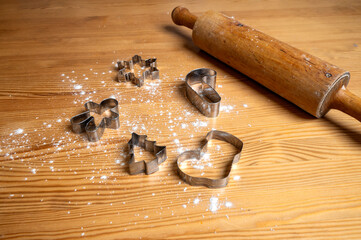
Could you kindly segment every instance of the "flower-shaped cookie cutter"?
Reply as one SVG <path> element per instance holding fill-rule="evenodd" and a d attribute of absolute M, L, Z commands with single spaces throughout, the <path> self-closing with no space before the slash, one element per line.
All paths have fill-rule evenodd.
<path fill-rule="evenodd" d="M 130 81 L 137 85 L 139 87 L 143 86 L 144 82 L 145 79 L 149 79 L 153 80 L 155 79 L 159 79 L 159 71 L 157 68 L 157 60 L 156 58 L 152 58 L 144 60 L 142 60 L 141 56 L 137 55 L 134 55 L 130 61 L 119 61 L 117 62 L 119 71 L 118 74 L 118 81 Z M 137 78 L 134 72 L 134 65 L 139 63 L 140 67 L 147 69 L 142 73 L 142 77 Z M 126 71 L 129 70 L 131 71 Z"/>
<path fill-rule="evenodd" d="M 204 145 L 202 146 L 200 150 L 194 150 L 186 151 L 181 154 L 177 158 L 177 170 L 180 177 L 182 179 L 187 183 L 191 185 L 198 186 L 205 186 L 209 188 L 221 188 L 227 186 L 229 180 L 230 174 L 232 167 L 232 165 L 238 162 L 240 158 L 243 146 L 243 142 L 239 139 L 233 135 L 226 132 L 215 130 L 211 130 L 206 136 Z M 208 142 L 213 139 L 215 139 L 230 143 L 232 145 L 238 149 L 238 153 L 234 157 L 231 164 L 228 166 L 224 177 L 218 179 L 214 179 L 203 177 L 194 177 L 187 174 L 180 168 L 181 163 L 187 160 L 194 159 L 200 160 L 202 156 L 207 152 L 207 146 Z"/>
<path fill-rule="evenodd" d="M 148 175 L 153 173 L 159 170 L 159 165 L 167 159 L 166 148 L 165 146 L 158 146 L 155 141 L 151 141 L 147 140 L 147 135 L 139 135 L 135 133 L 132 133 L 132 137 L 128 143 L 129 153 L 129 173 L 132 175 L 143 173 Z M 140 147 L 151 153 L 155 154 L 155 159 L 149 162 L 142 161 L 136 162 L 135 160 L 134 147 L 136 146 Z"/>
<path fill-rule="evenodd" d="M 82 113 L 71 118 L 70 123 L 71 121 L 72 130 L 76 133 L 81 133 L 86 132 L 89 141 L 94 142 L 98 141 L 102 136 L 104 132 L 105 128 L 118 129 L 120 125 L 119 121 L 118 100 L 111 98 L 102 100 L 100 104 L 90 101 L 85 103 L 85 107 L 86 111 Z M 97 126 L 95 123 L 94 117 L 90 115 L 92 111 L 98 114 L 102 114 L 108 110 L 107 116 L 103 118 Z"/>
<path fill-rule="evenodd" d="M 215 89 L 216 81 L 216 75 L 217 75 L 216 71 L 211 69 L 205 68 L 200 68 L 192 71 L 187 74 L 185 79 L 186 89 L 186 95 L 187 97 L 195 107 L 207 117 L 217 117 L 219 113 L 220 107 L 221 98 Z"/>

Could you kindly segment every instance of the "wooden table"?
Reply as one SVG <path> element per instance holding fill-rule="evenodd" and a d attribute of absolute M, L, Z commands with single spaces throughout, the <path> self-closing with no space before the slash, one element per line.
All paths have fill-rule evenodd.
<path fill-rule="evenodd" d="M 190 30 L 172 24 L 170 13 L 175 6 L 184 5 L 197 15 L 208 9 L 220 11 L 279 39 L 350 71 L 352 77 L 348 89 L 361 96 L 361 1 L 212 1 L 187 1 L 174 3 L 170 1 L 21 1 L 5 0 L 0 2 L 1 159 L 0 166 L 0 239 L 206 239 L 210 238 L 231 239 L 289 239 L 294 238 L 361 239 L 361 131 L 359 122 L 338 111 L 331 111 L 324 119 L 317 119 L 224 64 L 206 54 L 192 44 Z M 241 160 L 232 171 L 228 187 L 221 189 L 210 189 L 203 187 L 192 187 L 181 181 L 175 171 L 176 156 L 185 150 L 198 148 L 207 132 L 212 129 L 227 131 L 243 140 L 244 146 Z M 121 127 L 117 130 L 107 129 L 102 139 L 95 143 L 88 142 L 83 136 L 71 132 L 69 118 L 84 111 L 83 104 L 89 100 L 99 102 L 106 97 L 115 97 L 119 102 Z M 204 117 L 184 96 L 184 77 L 189 71 L 201 67 L 213 68 L 218 72 L 217 89 L 222 98 L 221 115 L 213 119 Z M 129 176 L 127 166 L 127 144 L 132 132 L 143 134 L 167 147 L 168 158 L 156 174 Z M 161 80 L 147 80 L 145 86 L 138 88 L 130 83 L 115 82 L 116 72 L 115 65 L 118 59 L 130 59 L 135 53 L 145 57 L 157 57 Z M 221 176 L 234 151 L 231 147 L 213 140 L 210 153 L 202 162 L 187 164 L 189 173 L 207 176 Z M 137 159 L 150 159 L 150 155 L 138 149 Z"/>

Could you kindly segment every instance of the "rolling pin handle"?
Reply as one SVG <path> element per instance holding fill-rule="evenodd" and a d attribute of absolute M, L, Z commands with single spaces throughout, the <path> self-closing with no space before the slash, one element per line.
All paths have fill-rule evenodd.
<path fill-rule="evenodd" d="M 179 6 L 175 8 L 174 8 L 171 15 L 172 15 L 172 19 L 175 24 L 188 27 L 188 28 L 193 29 L 195 23 L 197 19 L 197 16 L 196 16 L 191 13 L 190 13 L 188 9 L 180 6 Z"/>
<path fill-rule="evenodd" d="M 353 117 L 361 122 L 361 98 L 355 95 L 343 86 L 336 94 L 336 95 L 330 107 L 341 111 Z"/>

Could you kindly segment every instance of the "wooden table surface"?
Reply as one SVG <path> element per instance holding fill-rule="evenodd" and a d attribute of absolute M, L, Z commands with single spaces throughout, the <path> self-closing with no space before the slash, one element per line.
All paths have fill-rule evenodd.
<path fill-rule="evenodd" d="M 172 24 L 170 13 L 175 6 L 183 5 L 198 15 L 209 9 L 222 12 L 294 46 L 350 71 L 352 77 L 348 88 L 361 97 L 361 2 L 356 0 L 334 1 L 325 0 L 317 1 L 177 1 L 27 1 L 1 0 L 0 5 L 0 112 L 1 147 L 0 152 L 0 239 L 71 239 L 76 238 L 99 239 L 289 239 L 294 238 L 317 239 L 361 239 L 361 133 L 360 122 L 336 110 L 329 112 L 325 118 L 317 119 L 231 68 L 201 51 L 191 42 L 191 30 Z M 245 142 L 241 160 L 233 169 L 228 187 L 220 189 L 188 186 L 177 176 L 175 161 L 178 154 L 188 149 L 197 149 L 207 132 L 213 129 L 227 131 Z M 83 135 L 72 133 L 69 118 L 84 111 L 84 103 L 90 100 L 97 102 L 109 97 L 119 100 L 120 126 L 118 130 L 107 129 L 99 142 L 89 143 Z M 184 96 L 184 77 L 189 71 L 202 67 L 212 68 L 218 72 L 217 89 L 222 98 L 220 115 L 213 119 L 204 117 Z M 129 176 L 127 160 L 127 144 L 133 132 L 143 134 L 167 147 L 168 159 L 155 174 Z M 145 86 L 139 88 L 129 83 L 115 82 L 117 60 L 130 58 L 135 54 L 157 58 L 160 72 L 160 80 L 147 80 Z M 181 167 L 190 174 L 215 177 L 222 175 L 234 152 L 231 146 L 218 141 L 211 141 L 209 154 L 199 163 L 193 161 Z M 151 155 L 138 149 L 136 153 L 137 159 L 151 159 Z"/>

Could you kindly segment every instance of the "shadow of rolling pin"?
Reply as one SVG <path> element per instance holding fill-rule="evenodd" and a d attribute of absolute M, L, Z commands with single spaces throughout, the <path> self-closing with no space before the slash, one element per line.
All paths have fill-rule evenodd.
<path fill-rule="evenodd" d="M 190 13 L 188 9 L 181 7 L 176 7 L 171 14 L 174 24 L 185 26 L 193 30 L 192 35 L 193 42 L 200 48 L 215 57 L 248 76 L 309 113 L 318 118 L 322 117 L 331 109 L 337 109 L 361 121 L 361 99 L 346 89 L 350 76 L 349 72 L 280 41 L 239 22 L 233 18 L 217 12 L 209 11 L 198 17 Z"/>

